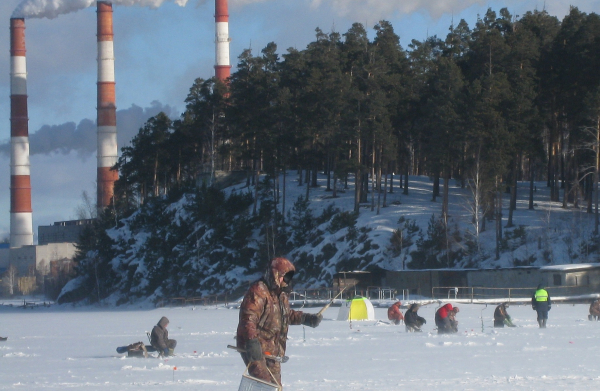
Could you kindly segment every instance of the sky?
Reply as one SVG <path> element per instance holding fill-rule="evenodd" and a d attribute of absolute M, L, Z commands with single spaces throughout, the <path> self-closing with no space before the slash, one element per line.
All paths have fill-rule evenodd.
<path fill-rule="evenodd" d="M 26 21 L 26 32 L 33 222 L 36 239 L 38 226 L 76 218 L 76 208 L 83 203 L 82 191 L 95 198 L 96 160 L 95 141 L 97 57 L 95 1 L 89 0 L 1 0 L 0 6 L 0 95 L 4 103 L 0 103 L 0 240 L 8 236 L 10 216 L 10 120 L 10 85 L 9 20 L 15 10 L 31 10 L 30 5 L 60 4 L 67 13 L 53 12 L 34 13 Z M 163 110 L 174 119 L 184 110 L 184 101 L 194 80 L 199 77 L 206 79 L 214 75 L 214 0 L 114 0 L 114 33 L 118 140 L 120 149 L 135 135 L 146 119 Z M 389 20 L 400 37 L 405 49 L 412 39 L 422 40 L 431 35 L 445 36 L 452 21 L 466 20 L 470 27 L 489 8 L 498 11 L 505 6 L 515 16 L 530 10 L 545 9 L 562 20 L 572 4 L 588 14 L 600 10 L 600 0 L 493 1 L 455 0 L 230 0 L 231 61 L 235 71 L 237 58 L 245 48 L 252 48 L 256 54 L 270 42 L 276 42 L 281 55 L 290 47 L 304 49 L 315 37 L 315 28 L 343 33 L 355 22 L 363 23 L 369 30 L 381 19 Z"/>

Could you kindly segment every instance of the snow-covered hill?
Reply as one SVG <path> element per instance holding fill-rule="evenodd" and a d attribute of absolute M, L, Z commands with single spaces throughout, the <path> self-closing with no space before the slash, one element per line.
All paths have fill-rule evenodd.
<path fill-rule="evenodd" d="M 101 297 L 110 304 L 178 296 L 195 296 L 235 291 L 260 275 L 267 260 L 275 254 L 288 256 L 298 266 L 297 287 L 330 286 L 333 274 L 341 270 L 364 270 L 374 266 L 390 270 L 427 267 L 482 268 L 597 262 L 598 253 L 592 240 L 593 216 L 581 208 L 562 209 L 562 203 L 551 202 L 544 182 L 536 183 L 534 210 L 528 210 L 529 183 L 519 183 L 517 208 L 513 217 L 514 227 L 504 229 L 500 258 L 496 259 L 494 222 L 488 222 L 486 231 L 479 235 L 479 252 L 477 248 L 471 211 L 472 192 L 452 179 L 450 183 L 448 233 L 440 237 L 441 198 L 432 203 L 432 181 L 426 177 L 409 177 L 409 195 L 403 195 L 396 175 L 394 193 L 387 193 L 384 207 L 381 193 L 379 213 L 376 193 L 374 211 L 370 203 L 361 205 L 359 216 L 353 214 L 354 186 L 350 182 L 347 190 L 340 189 L 335 199 L 326 188 L 326 177 L 319 177 L 319 187 L 310 189 L 309 202 L 301 202 L 307 187 L 298 185 L 296 175 L 289 174 L 286 179 L 285 222 L 273 215 L 272 194 L 269 187 L 261 188 L 256 214 L 252 214 L 254 189 L 243 183 L 226 188 L 223 193 L 206 191 L 186 195 L 173 204 L 158 199 L 108 231 L 112 249 L 104 257 L 109 269 L 105 282 L 107 291 Z M 87 259 L 88 273 L 70 283 L 62 293 L 81 289 L 87 279 L 92 282 L 95 262 L 102 262 L 102 251 L 89 252 Z M 508 195 L 504 195 L 504 227 L 508 215 Z M 281 213 L 284 204 L 281 199 L 276 208 Z"/>

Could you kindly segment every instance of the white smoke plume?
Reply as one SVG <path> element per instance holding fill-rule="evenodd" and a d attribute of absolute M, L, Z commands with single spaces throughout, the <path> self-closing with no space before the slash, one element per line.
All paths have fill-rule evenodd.
<path fill-rule="evenodd" d="M 97 2 L 96 0 L 23 0 L 16 8 L 11 18 L 43 18 L 54 19 L 60 15 L 75 12 L 88 7 L 95 6 Z M 114 5 L 131 6 L 135 5 L 154 9 L 159 7 L 166 2 L 173 2 L 182 7 L 186 5 L 188 0 L 109 0 Z"/>
<path fill-rule="evenodd" d="M 318 8 L 326 4 L 330 4 L 332 8 L 341 16 L 353 18 L 360 18 L 365 16 L 369 16 L 375 18 L 389 18 L 398 14 L 409 14 L 416 11 L 422 10 L 427 12 L 432 18 L 436 19 L 445 14 L 456 13 L 475 4 L 485 4 L 486 0 L 404 0 L 400 1 L 396 0 L 311 0 L 311 7 Z"/>
<path fill-rule="evenodd" d="M 29 136 L 31 155 L 44 154 L 68 154 L 74 151 L 83 160 L 93 155 L 97 149 L 97 124 L 95 120 L 89 119 L 83 119 L 79 123 L 69 122 L 57 125 L 44 125 Z M 180 116 L 173 106 L 163 104 L 154 100 L 149 107 L 144 108 L 134 105 L 126 109 L 117 110 L 118 144 L 120 147 L 129 145 L 131 140 L 145 124 L 148 119 L 163 111 L 168 117 L 175 119 Z M 0 156 L 10 156 L 11 147 L 10 140 L 0 143 Z"/>

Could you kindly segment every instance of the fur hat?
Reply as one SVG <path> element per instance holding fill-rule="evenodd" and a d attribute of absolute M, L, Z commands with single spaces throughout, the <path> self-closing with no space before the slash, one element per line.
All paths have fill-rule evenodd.
<path fill-rule="evenodd" d="M 283 287 L 288 286 L 295 272 L 295 268 L 293 264 L 287 259 L 282 257 L 277 257 L 272 260 L 270 264 L 265 273 L 264 278 L 268 285 L 270 289 L 281 288 L 285 288 Z M 280 287 L 279 280 L 280 276 L 284 276 L 284 283 Z"/>
<path fill-rule="evenodd" d="M 159 326 L 164 327 L 168 325 L 169 323 L 169 321 L 167 317 L 163 316 L 159 321 L 158 324 Z"/>

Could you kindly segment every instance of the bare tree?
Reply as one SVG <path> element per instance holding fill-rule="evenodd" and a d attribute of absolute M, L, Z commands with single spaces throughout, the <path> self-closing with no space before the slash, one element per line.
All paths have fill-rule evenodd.
<path fill-rule="evenodd" d="M 471 192 L 471 198 L 465 205 L 465 207 L 471 216 L 471 223 L 473 227 L 473 234 L 477 247 L 477 253 L 479 254 L 481 249 L 480 246 L 480 235 L 482 231 L 482 221 L 487 212 L 486 204 L 482 202 L 484 191 L 484 186 L 482 172 L 481 159 L 478 153 L 472 171 L 471 179 L 468 182 L 468 186 Z"/>
<path fill-rule="evenodd" d="M 594 225 L 594 235 L 598 236 L 600 223 L 599 212 L 599 200 L 598 187 L 600 164 L 600 116 L 597 116 L 596 127 L 586 127 L 582 129 L 591 137 L 592 141 L 583 144 L 583 147 L 594 151 L 595 157 L 595 164 L 593 167 L 593 191 L 595 195 L 594 200 L 595 207 L 593 213 L 595 214 Z M 584 167 L 584 170 L 589 169 Z"/>
<path fill-rule="evenodd" d="M 95 204 L 92 200 L 88 193 L 84 190 L 81 195 L 82 204 L 78 205 L 75 209 L 76 218 L 80 220 L 88 219 L 92 219 L 97 217 L 97 208 Z"/>
<path fill-rule="evenodd" d="M 4 285 L 8 288 L 8 292 L 10 296 L 14 295 L 14 289 L 17 283 L 18 271 L 16 267 L 15 266 L 11 264 L 6 271 L 3 277 L 3 281 Z"/>

